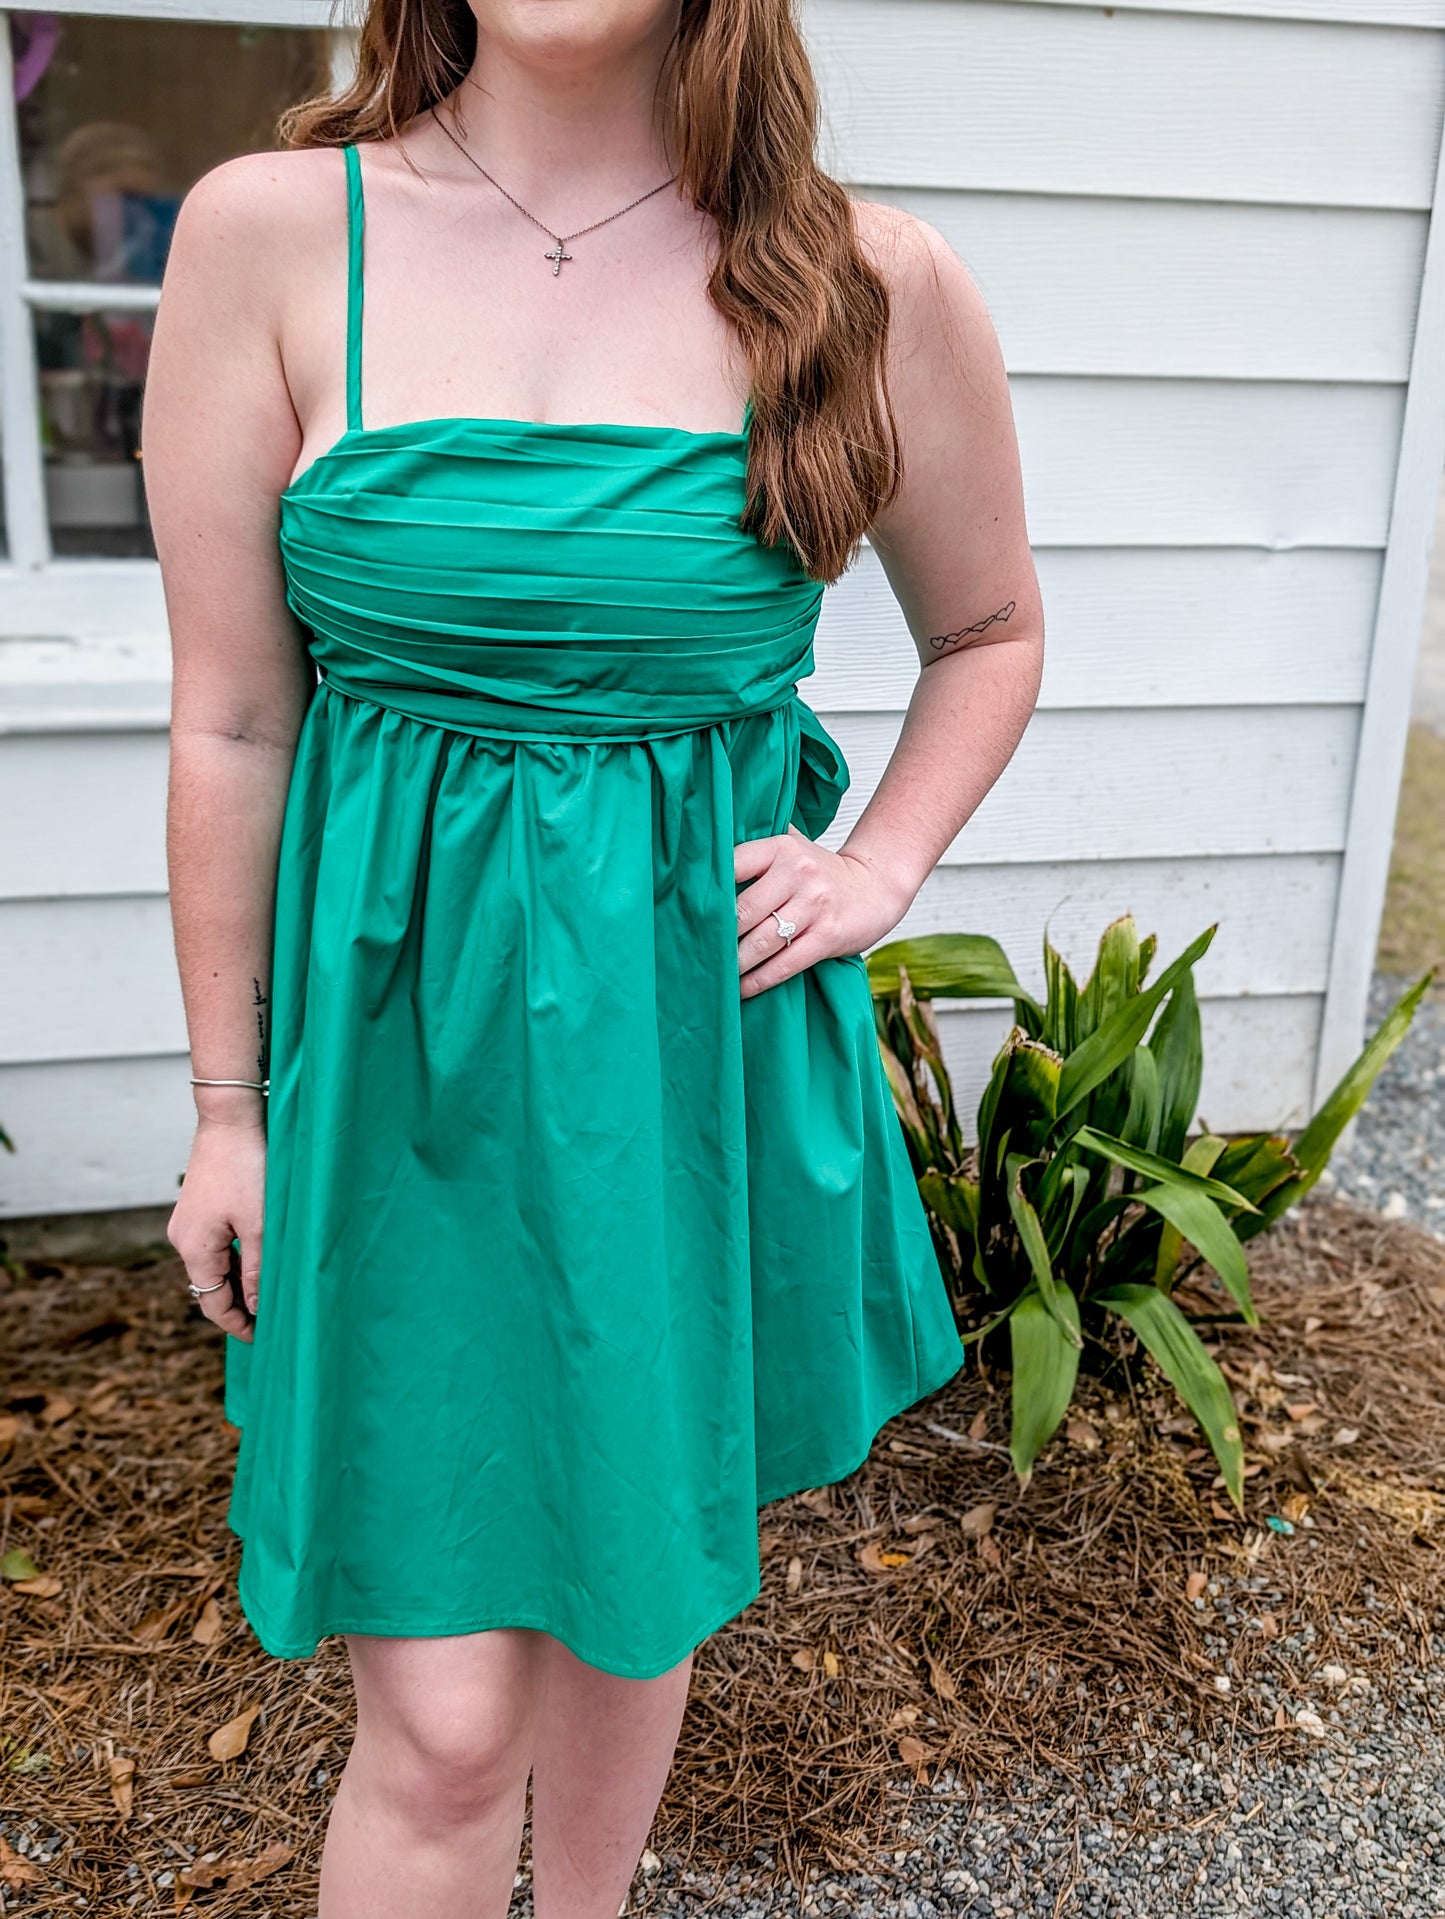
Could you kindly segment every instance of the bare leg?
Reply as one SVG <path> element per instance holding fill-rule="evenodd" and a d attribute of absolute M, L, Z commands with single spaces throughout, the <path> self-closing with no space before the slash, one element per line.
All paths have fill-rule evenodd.
<path fill-rule="evenodd" d="M 536 1740 L 532 1786 L 532 1871 L 536 1919 L 615 1919 L 637 1867 L 672 1760 L 688 1693 L 692 1654 L 665 1675 L 649 1680 L 624 1679 L 585 1664 L 555 1639 L 547 1639 L 545 1687 Z"/>
<path fill-rule="evenodd" d="M 356 1737 L 339 1786 L 322 1850 L 319 1919 L 505 1919 L 513 1888 L 542 1689 L 551 1639 L 531 1630 L 506 1628 L 428 1640 L 347 1636 L 358 1710 Z"/>

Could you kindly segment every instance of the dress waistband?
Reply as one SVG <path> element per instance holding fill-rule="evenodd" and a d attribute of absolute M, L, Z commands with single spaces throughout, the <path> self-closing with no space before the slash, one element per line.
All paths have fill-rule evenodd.
<path fill-rule="evenodd" d="M 369 676 L 364 685 L 353 685 L 323 661 L 318 686 L 350 700 L 393 711 L 424 724 L 476 737 L 512 740 L 520 743 L 611 744 L 642 743 L 778 713 L 797 730 L 798 781 L 795 817 L 810 837 L 817 838 L 832 822 L 850 782 L 850 771 L 841 748 L 795 688 L 766 703 L 680 719 L 675 715 L 652 715 L 626 719 L 569 706 L 534 707 L 481 696 L 474 690 L 403 682 L 391 684 Z"/>

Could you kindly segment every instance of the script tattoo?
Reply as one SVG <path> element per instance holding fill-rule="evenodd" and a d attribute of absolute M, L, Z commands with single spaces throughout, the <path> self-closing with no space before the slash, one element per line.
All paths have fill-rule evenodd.
<path fill-rule="evenodd" d="M 253 999 L 252 1003 L 256 1010 L 258 1048 L 257 1063 L 258 1076 L 264 1078 L 266 1073 L 267 1038 L 265 1009 L 269 1003 L 268 997 L 262 992 L 259 980 L 253 977 Z"/>
<path fill-rule="evenodd" d="M 996 622 L 1007 622 L 1016 606 L 1016 602 L 1011 600 L 997 611 L 974 624 L 943 635 L 930 637 L 928 644 L 937 652 L 971 636 L 980 634 Z"/>

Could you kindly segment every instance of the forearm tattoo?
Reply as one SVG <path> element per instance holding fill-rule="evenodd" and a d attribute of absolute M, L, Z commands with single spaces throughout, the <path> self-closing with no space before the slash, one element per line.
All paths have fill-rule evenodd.
<path fill-rule="evenodd" d="M 266 1019 L 266 1010 L 270 1001 L 262 990 L 259 980 L 253 977 L 253 1005 L 256 1010 L 257 1042 L 258 1050 L 256 1062 L 258 1077 L 265 1079 L 267 1072 L 268 1037 Z"/>
<path fill-rule="evenodd" d="M 1016 606 L 1016 602 L 1012 600 L 982 620 L 953 632 L 928 638 L 928 644 L 936 653 L 956 644 L 966 643 L 969 638 L 980 634 L 994 624 L 1007 622 Z"/>

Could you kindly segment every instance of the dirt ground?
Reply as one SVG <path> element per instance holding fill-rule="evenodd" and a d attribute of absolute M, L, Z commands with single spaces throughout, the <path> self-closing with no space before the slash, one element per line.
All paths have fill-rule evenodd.
<path fill-rule="evenodd" d="M 1250 1672 L 1221 1695 L 1192 1596 L 1216 1572 L 1265 1567 L 1287 1601 L 1243 1657 L 1268 1664 L 1278 1633 L 1312 1623 L 1322 1647 L 1368 1585 L 1383 1600 L 1382 1629 L 1439 1618 L 1445 1581 L 1445 1243 L 1318 1198 L 1250 1248 L 1261 1328 L 1220 1323 L 1210 1337 L 1233 1385 L 1248 1453 L 1246 1515 L 1233 1510 L 1198 1431 L 1138 1353 L 1102 1352 L 1068 1423 L 1021 1492 L 1007 1458 L 1008 1384 L 970 1364 L 952 1385 L 886 1427 L 865 1467 L 848 1479 L 763 1509 L 761 1598 L 700 1650 L 676 1766 L 650 1843 L 698 1861 L 727 1861 L 762 1847 L 780 1874 L 879 1860 L 904 1795 L 946 1767 L 981 1780 L 1128 1749 L 1164 1716 L 1183 1716 L 1218 1744 L 1298 1740 L 1292 1724 L 1249 1724 Z M 221 1342 L 187 1299 L 177 1261 L 161 1246 L 116 1265 L 22 1262 L 0 1291 L 0 1343 L 13 1356 L 0 1414 L 0 1737 L 3 1741 L 0 1877 L 7 1912 L 154 1913 L 185 1911 L 293 1919 L 312 1914 L 320 1840 L 352 1729 L 344 1649 L 333 1639 L 311 1661 L 272 1661 L 257 1645 L 235 1602 L 236 1547 L 223 1517 L 236 1436 L 221 1415 Z M 1395 1677 L 1385 1652 L 1371 1677 L 1387 1692 Z M 1204 1313 L 1228 1303 L 1207 1289 L 1191 1300 Z"/>

